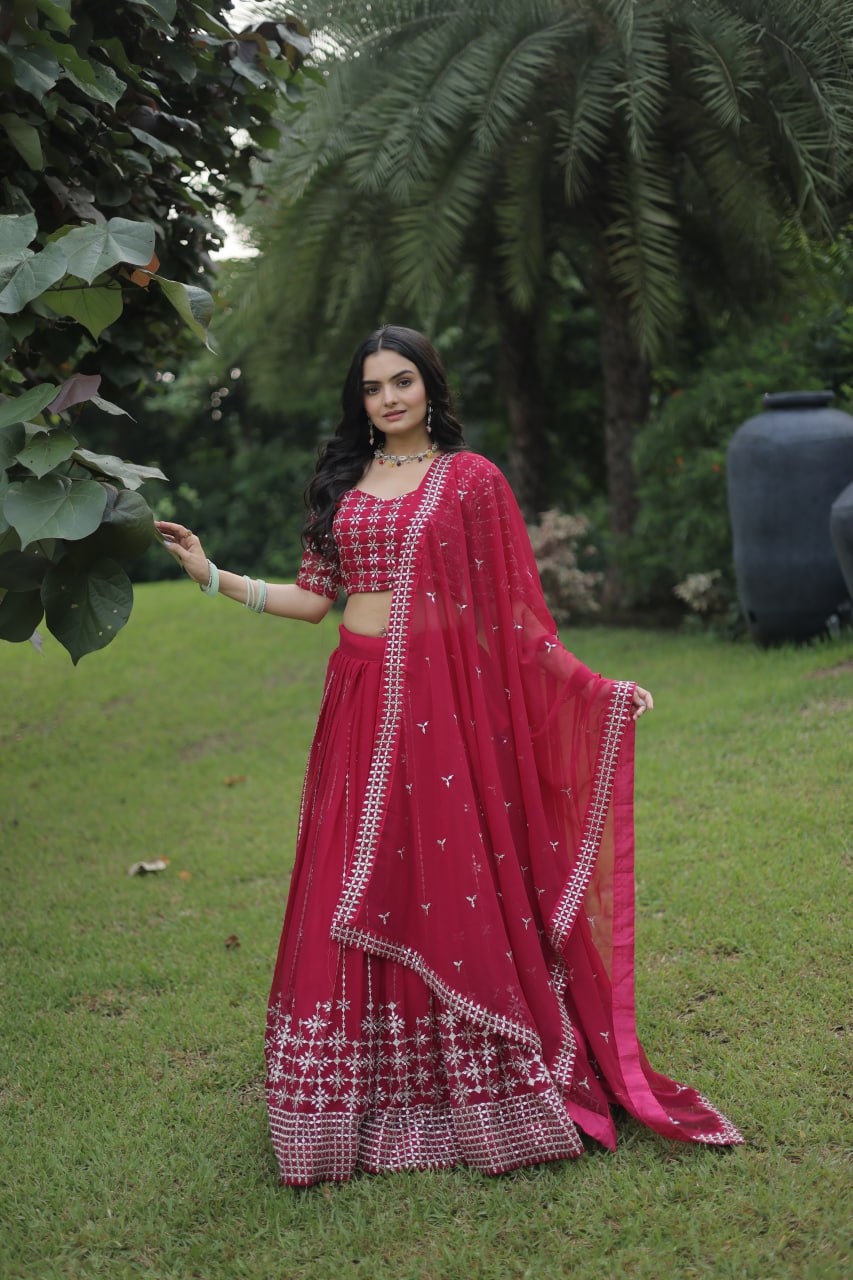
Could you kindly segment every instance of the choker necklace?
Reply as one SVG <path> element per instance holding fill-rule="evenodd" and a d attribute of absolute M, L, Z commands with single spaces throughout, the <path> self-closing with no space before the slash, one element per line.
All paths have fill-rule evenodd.
<path fill-rule="evenodd" d="M 405 463 L 414 461 L 421 462 L 435 454 L 438 450 L 438 445 L 432 442 L 427 448 L 419 453 L 398 455 L 385 453 L 381 448 L 375 449 L 374 454 L 380 465 L 388 464 L 399 467 Z"/>

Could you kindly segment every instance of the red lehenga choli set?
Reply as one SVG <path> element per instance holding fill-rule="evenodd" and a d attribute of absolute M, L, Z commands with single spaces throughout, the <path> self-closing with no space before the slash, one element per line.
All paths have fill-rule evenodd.
<path fill-rule="evenodd" d="M 269 1006 L 266 1041 L 268 1103 L 273 1143 L 284 1183 L 347 1179 L 356 1170 L 432 1169 L 464 1164 L 491 1173 L 583 1153 L 578 1129 L 614 1149 L 613 1103 L 666 1137 L 711 1144 L 741 1143 L 737 1129 L 702 1095 L 653 1071 L 637 1038 L 634 1009 L 633 684 L 596 676 L 561 645 L 544 601 L 526 529 L 511 491 L 498 469 L 474 452 L 438 456 L 415 491 L 392 501 L 352 490 L 341 499 L 334 523 L 340 566 L 307 552 L 297 582 L 323 594 L 394 587 L 387 637 L 357 637 L 345 629 L 331 658 L 302 796 L 296 859 Z"/>

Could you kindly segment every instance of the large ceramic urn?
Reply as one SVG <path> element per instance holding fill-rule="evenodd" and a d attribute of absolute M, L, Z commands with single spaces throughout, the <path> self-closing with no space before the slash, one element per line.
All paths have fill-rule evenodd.
<path fill-rule="evenodd" d="M 764 396 L 765 412 L 745 422 L 733 435 L 728 448 L 728 494 L 734 544 L 734 561 L 741 605 L 752 636 L 762 645 L 806 640 L 824 632 L 830 619 L 847 606 L 848 593 L 830 537 L 830 509 L 842 486 L 853 479 L 853 417 L 831 407 L 832 391 L 784 393 Z"/>
<path fill-rule="evenodd" d="M 832 504 L 830 520 L 830 534 L 839 564 L 849 595 L 853 600 L 853 481 L 845 487 Z"/>

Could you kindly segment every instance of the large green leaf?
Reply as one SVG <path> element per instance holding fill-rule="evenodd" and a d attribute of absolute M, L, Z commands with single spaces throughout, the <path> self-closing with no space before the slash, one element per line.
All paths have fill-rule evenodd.
<path fill-rule="evenodd" d="M 74 459 L 95 472 L 121 480 L 127 489 L 137 490 L 146 479 L 158 479 L 164 480 L 168 479 L 158 468 L 140 465 L 125 461 L 113 455 L 101 455 L 83 448 L 79 448 L 74 451 Z"/>
<path fill-rule="evenodd" d="M 3 515 L 20 536 L 22 550 L 39 539 L 49 538 L 80 539 L 91 533 L 99 526 L 106 505 L 107 493 L 103 485 L 93 480 L 76 480 L 49 474 L 42 478 L 14 482 L 10 485 L 3 503 Z"/>
<path fill-rule="evenodd" d="M 91 396 L 91 403 L 104 412 L 114 416 L 128 416 L 132 421 L 136 421 L 130 413 L 120 406 L 98 395 Z"/>
<path fill-rule="evenodd" d="M 145 81 L 140 74 L 140 68 L 131 62 L 121 41 L 117 36 L 99 40 L 100 48 L 109 56 L 111 60 L 123 73 L 131 78 L 135 83 L 149 85 L 158 96 L 162 96 L 157 86 L 152 86 L 150 81 Z M 158 58 L 163 55 L 158 49 Z"/>
<path fill-rule="evenodd" d="M 102 523 L 96 531 L 87 538 L 69 546 L 69 553 L 78 565 L 90 564 L 105 557 L 120 561 L 137 557 L 159 540 L 154 524 L 153 513 L 141 493 L 125 490 L 119 490 L 113 503 L 108 502 Z"/>
<path fill-rule="evenodd" d="M 18 452 L 26 444 L 26 433 L 23 423 L 17 423 L 0 428 L 0 475 L 12 464 Z M 6 406 L 0 406 L 1 410 Z"/>
<path fill-rule="evenodd" d="M 110 67 L 94 58 L 83 57 L 71 43 L 54 42 L 53 45 L 64 68 L 64 75 L 86 95 L 114 108 L 128 86 Z"/>
<path fill-rule="evenodd" d="M 38 477 L 44 476 L 60 463 L 69 458 L 78 442 L 71 433 L 63 429 L 44 431 L 34 434 L 16 456 L 19 462 Z"/>
<path fill-rule="evenodd" d="M 13 591 L 26 591 L 39 590 L 44 577 L 51 563 L 45 555 L 12 550 L 0 553 L 0 589 L 9 589 Z"/>
<path fill-rule="evenodd" d="M 234 33 L 217 18 L 212 15 L 202 7 L 197 4 L 193 6 L 196 22 L 201 29 L 219 37 L 220 39 L 229 40 L 234 38 Z"/>
<path fill-rule="evenodd" d="M 152 224 L 115 217 L 102 224 L 74 228 L 63 235 L 60 241 L 68 262 L 68 272 L 90 284 L 103 272 L 122 262 L 144 267 L 150 262 L 154 251 L 155 233 Z"/>
<path fill-rule="evenodd" d="M 182 160 L 181 152 L 175 147 L 159 139 L 147 132 L 129 124 L 130 133 L 141 143 L 152 150 L 157 155 L 164 159 Z"/>
<path fill-rule="evenodd" d="M 0 429 L 12 424 L 25 422 L 38 415 L 55 398 L 59 388 L 53 384 L 42 384 L 32 388 L 16 397 L 12 397 L 0 402 Z"/>
<path fill-rule="evenodd" d="M 66 559 L 51 568 L 45 578 L 42 593 L 48 628 L 68 651 L 75 666 L 82 656 L 108 645 L 128 620 L 132 609 L 133 593 L 129 577 L 115 561 L 104 559 L 83 570 Z"/>
<path fill-rule="evenodd" d="M 59 315 L 70 316 L 80 322 L 91 334 L 96 341 L 103 330 L 118 319 L 123 309 L 123 297 L 121 287 L 117 282 L 98 286 L 90 286 L 81 281 L 75 284 L 76 277 L 70 277 L 61 289 L 48 291 L 42 295 L 42 301 Z"/>
<path fill-rule="evenodd" d="M 176 8 L 177 0 L 128 0 L 129 3 L 140 7 L 144 7 L 149 9 L 156 13 L 164 22 L 171 24 L 174 20 L 176 13 Z"/>
<path fill-rule="evenodd" d="M 95 536 L 103 536 L 108 553 L 113 558 L 132 558 L 141 554 L 158 540 L 152 510 L 141 494 L 123 489 L 118 495 L 115 502 L 106 514 L 100 529 Z"/>
<path fill-rule="evenodd" d="M 30 169 L 39 171 L 44 169 L 44 160 L 38 130 L 13 113 L 2 113 L 0 117 L 0 125 L 5 131 L 11 143 Z"/>
<path fill-rule="evenodd" d="M 0 293 L 0 313 L 5 314 L 17 313 L 30 301 L 44 292 L 64 276 L 67 270 L 67 263 L 64 249 L 60 243 L 51 243 L 41 252 L 28 257 L 17 266 Z"/>
<path fill-rule="evenodd" d="M 8 551 L 20 551 L 20 540 L 16 532 L 12 528 L 7 525 L 4 530 L 2 516 L 0 516 L 0 555 Z M 38 544 L 40 550 L 48 554 L 47 548 L 51 548 L 56 544 L 48 542 L 43 544 Z M 2 484 L 4 477 L 0 472 L 0 504 L 2 504 Z"/>
<path fill-rule="evenodd" d="M 263 73 L 238 56 L 229 59 L 229 64 L 234 72 L 242 76 L 259 88 L 266 88 L 269 82 L 269 75 Z"/>
<path fill-rule="evenodd" d="M 204 341 L 210 350 L 215 349 L 209 340 L 208 327 L 214 311 L 213 297 L 205 290 L 198 287 L 167 279 L 157 274 L 151 277 L 156 280 L 172 305 L 191 330 Z"/>
<path fill-rule="evenodd" d="M 15 643 L 27 641 L 32 635 L 42 618 L 44 611 L 40 590 L 36 589 L 25 591 L 8 591 L 0 602 L 0 639 Z"/>
<path fill-rule="evenodd" d="M 8 255 L 13 255 L 13 261 L 20 261 L 19 254 L 35 237 L 38 231 L 38 223 L 34 214 L 8 214 L 0 216 L 0 266 L 4 263 Z"/>
<path fill-rule="evenodd" d="M 40 102 L 44 96 L 54 85 L 59 78 L 61 69 L 58 62 L 47 54 L 35 49 L 13 47 L 11 51 L 14 68 L 16 85 L 32 95 Z"/>
<path fill-rule="evenodd" d="M 31 311 L 20 315 L 9 316 L 6 322 L 17 344 L 25 342 L 37 326 L 38 317 Z M 13 382 L 22 380 L 15 375 L 19 372 L 10 367 L 7 375 Z"/>
<path fill-rule="evenodd" d="M 52 0 L 36 0 L 36 6 L 45 16 L 48 20 L 48 24 L 66 35 L 74 22 L 70 12 L 70 0 L 65 0 L 65 4 Z"/>

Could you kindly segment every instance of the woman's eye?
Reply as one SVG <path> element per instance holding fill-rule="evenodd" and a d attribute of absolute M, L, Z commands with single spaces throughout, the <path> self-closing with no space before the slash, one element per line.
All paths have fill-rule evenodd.
<path fill-rule="evenodd" d="M 398 386 L 402 387 L 406 387 L 411 385 L 411 379 L 405 378 L 398 381 Z"/>

